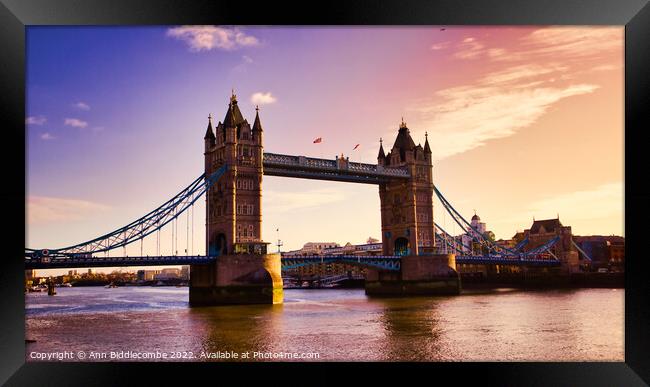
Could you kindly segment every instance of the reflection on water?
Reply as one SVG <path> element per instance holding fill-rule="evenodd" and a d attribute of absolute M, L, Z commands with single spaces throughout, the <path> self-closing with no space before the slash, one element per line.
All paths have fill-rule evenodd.
<path fill-rule="evenodd" d="M 144 351 L 191 352 L 197 356 L 202 352 L 264 352 L 319 353 L 319 360 L 438 361 L 503 361 L 524 360 L 547 361 L 624 361 L 623 319 L 624 291 L 620 289 L 595 289 L 528 291 L 509 289 L 464 293 L 457 297 L 367 298 L 362 289 L 285 290 L 285 304 L 275 305 L 233 306 L 188 308 L 188 288 L 148 287 L 111 288 L 58 288 L 58 295 L 50 297 L 43 293 L 26 294 L 26 338 L 36 342 L 27 343 L 27 360 L 31 352 L 72 351 Z"/>

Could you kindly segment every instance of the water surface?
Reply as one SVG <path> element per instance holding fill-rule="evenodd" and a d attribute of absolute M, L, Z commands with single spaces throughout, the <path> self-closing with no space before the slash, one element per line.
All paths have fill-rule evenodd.
<path fill-rule="evenodd" d="M 201 358 L 200 354 L 238 353 L 299 353 L 302 361 L 572 361 L 624 361 L 624 289 L 586 289 L 529 291 L 510 289 L 483 291 L 464 291 L 461 296 L 369 299 L 361 289 L 284 290 L 285 303 L 276 305 L 233 306 L 189 308 L 187 287 L 124 287 L 109 289 L 101 287 L 58 288 L 56 297 L 39 292 L 26 294 L 26 338 L 35 341 L 26 344 L 27 361 L 37 361 L 29 354 L 68 351 L 115 353 L 122 351 L 184 353 L 180 360 L 202 361 L 215 359 Z M 75 355 L 63 361 L 79 361 Z M 263 360 L 290 360 L 276 357 Z M 84 359 L 106 361 L 111 359 Z"/>

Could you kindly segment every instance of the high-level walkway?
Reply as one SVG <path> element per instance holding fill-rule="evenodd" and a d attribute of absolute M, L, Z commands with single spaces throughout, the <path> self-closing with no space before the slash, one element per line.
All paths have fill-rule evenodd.
<path fill-rule="evenodd" d="M 346 159 L 338 159 L 333 160 L 300 156 L 271 153 L 264 153 L 263 157 L 264 175 L 335 181 L 374 184 L 381 184 L 396 179 L 407 179 L 411 176 L 406 168 L 396 167 L 385 167 L 380 165 L 350 162 Z"/>

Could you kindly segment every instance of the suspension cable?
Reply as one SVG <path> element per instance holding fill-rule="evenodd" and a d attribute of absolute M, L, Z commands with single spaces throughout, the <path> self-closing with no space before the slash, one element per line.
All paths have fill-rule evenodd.
<path fill-rule="evenodd" d="M 191 213 L 187 212 L 186 217 L 186 246 L 185 253 L 186 257 L 188 255 L 189 245 L 189 218 L 190 214 Z"/>
<path fill-rule="evenodd" d="M 175 219 L 216 183 L 228 169 L 228 165 L 224 165 L 209 176 L 203 174 L 196 179 L 188 186 L 169 200 L 154 210 L 121 228 L 88 241 L 57 249 L 47 249 L 54 255 L 66 255 L 89 254 L 105 252 L 106 257 L 111 257 L 110 250 L 125 246 L 142 239 L 154 232 L 158 231 L 168 223 Z M 178 231 L 178 223 L 175 228 L 176 239 Z M 178 249 L 178 241 L 173 241 Z"/>

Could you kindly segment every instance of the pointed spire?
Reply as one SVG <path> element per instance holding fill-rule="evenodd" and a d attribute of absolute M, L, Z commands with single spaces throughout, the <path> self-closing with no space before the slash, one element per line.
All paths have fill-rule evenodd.
<path fill-rule="evenodd" d="M 252 131 L 254 132 L 258 131 L 261 132 L 263 131 L 262 128 L 261 122 L 259 116 L 259 108 L 257 104 L 255 109 L 256 111 L 256 115 L 253 126 Z"/>
<path fill-rule="evenodd" d="M 380 147 L 379 151 L 378 158 L 385 158 L 385 153 L 383 147 L 383 142 L 381 137 L 380 140 Z"/>
<path fill-rule="evenodd" d="M 244 122 L 244 119 L 239 108 L 237 104 L 236 96 L 233 89 L 231 94 L 230 101 L 226 115 L 223 121 L 224 127 L 229 128 L 235 127 L 239 125 Z"/>
<path fill-rule="evenodd" d="M 212 121 L 212 114 L 210 113 L 208 117 L 209 121 L 204 139 L 214 139 L 216 138 L 213 130 Z"/>
<path fill-rule="evenodd" d="M 432 154 L 431 149 L 429 145 L 428 138 L 428 134 L 429 133 L 425 132 L 425 144 L 424 149 L 425 153 Z"/>
<path fill-rule="evenodd" d="M 403 116 L 401 123 L 399 126 L 398 134 L 395 140 L 394 146 L 390 149 L 392 153 L 396 148 L 399 151 L 400 161 L 403 162 L 406 160 L 406 153 L 413 151 L 416 146 L 414 142 L 404 121 Z"/>

